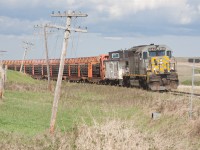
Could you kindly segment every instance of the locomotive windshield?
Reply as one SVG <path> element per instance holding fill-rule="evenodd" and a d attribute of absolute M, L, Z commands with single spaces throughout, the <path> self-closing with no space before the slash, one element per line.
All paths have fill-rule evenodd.
<path fill-rule="evenodd" d="M 172 56 L 172 52 L 171 51 L 167 51 L 167 57 L 168 55 L 170 59 Z"/>
<path fill-rule="evenodd" d="M 160 50 L 158 51 L 149 51 L 149 55 L 150 57 L 159 56 L 165 56 L 165 50 Z"/>

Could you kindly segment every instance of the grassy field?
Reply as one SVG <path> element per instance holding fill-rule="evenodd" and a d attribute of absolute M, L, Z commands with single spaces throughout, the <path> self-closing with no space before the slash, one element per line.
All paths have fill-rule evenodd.
<path fill-rule="evenodd" d="M 180 84 L 183 85 L 192 85 L 192 69 L 193 65 L 192 67 L 193 64 L 191 63 L 180 61 L 177 64 L 178 69 L 177 67 L 179 78 Z M 200 86 L 200 64 L 196 63 L 198 64 L 195 64 L 195 78 L 194 83 L 196 86 Z"/>
<path fill-rule="evenodd" d="M 49 128 L 52 104 L 53 100 L 53 92 L 47 91 L 47 81 L 42 81 L 34 80 L 28 76 L 13 71 L 9 71 L 4 98 L 0 103 L 0 149 L 81 149 L 162 149 L 198 149 L 200 146 L 199 135 L 200 137 L 200 104 L 199 99 L 194 99 L 193 119 L 191 121 L 188 116 L 188 106 L 189 98 L 184 96 L 176 96 L 169 93 L 161 93 L 146 91 L 140 89 L 98 85 L 90 84 L 80 84 L 63 82 L 61 97 L 59 104 L 55 135 L 49 135 Z M 151 116 L 153 112 L 158 112 L 162 114 L 159 120 L 152 120 Z M 53 82 L 53 88 L 56 82 Z"/>

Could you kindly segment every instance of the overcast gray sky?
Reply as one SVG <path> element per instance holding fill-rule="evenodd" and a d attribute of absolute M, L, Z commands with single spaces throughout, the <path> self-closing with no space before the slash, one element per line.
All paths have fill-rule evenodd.
<path fill-rule="evenodd" d="M 61 13 L 68 10 L 80 11 L 88 14 L 88 18 L 76 19 L 72 20 L 72 24 L 75 28 L 79 26 L 88 28 L 88 33 L 73 33 L 67 50 L 68 51 L 67 56 L 70 57 L 95 56 L 116 50 L 123 49 L 142 44 L 148 44 L 152 43 L 159 44 L 166 44 L 174 50 L 174 55 L 186 57 L 200 56 L 200 5 L 200 0 L 78 0 L 30 0 L 0 0 L 0 50 L 5 50 L 8 52 L 2 56 L 2 59 L 21 59 L 23 54 L 23 46 L 22 41 L 29 41 L 35 44 L 34 45 L 28 54 L 28 59 L 40 58 L 44 58 L 44 43 L 42 35 L 36 35 L 36 33 L 40 33 L 41 29 L 34 29 L 33 26 L 39 24 L 50 23 L 64 25 L 65 20 L 60 18 L 51 18 L 50 15 L 52 11 L 56 12 L 60 11 Z M 58 58 L 60 54 L 63 35 L 63 31 L 51 30 L 54 33 L 48 35 L 48 42 L 50 54 L 50 58 Z"/>

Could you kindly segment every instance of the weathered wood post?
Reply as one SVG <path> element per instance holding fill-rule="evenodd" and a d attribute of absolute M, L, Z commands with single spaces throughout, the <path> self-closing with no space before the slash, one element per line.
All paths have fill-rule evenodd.
<path fill-rule="evenodd" d="M 0 64 L 0 76 L 1 74 L 0 81 L 0 99 L 4 98 L 3 97 L 5 84 L 5 72 L 2 61 Z"/>
<path fill-rule="evenodd" d="M 0 99 L 4 98 L 3 97 L 3 82 L 1 77 L 0 82 Z"/>
<path fill-rule="evenodd" d="M 4 72 L 5 76 L 5 82 L 7 82 L 7 72 L 8 66 L 6 64 L 4 70 L 5 74 Z"/>

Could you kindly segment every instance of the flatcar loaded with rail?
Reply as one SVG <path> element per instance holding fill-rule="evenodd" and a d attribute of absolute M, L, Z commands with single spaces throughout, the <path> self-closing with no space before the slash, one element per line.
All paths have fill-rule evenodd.
<path fill-rule="evenodd" d="M 63 80 L 73 81 L 80 82 L 89 82 L 103 84 L 119 85 L 129 87 L 136 86 L 141 87 L 145 89 L 156 90 L 165 90 L 176 89 L 179 83 L 177 71 L 176 62 L 174 57 L 172 57 L 172 50 L 168 46 L 164 45 L 157 45 L 151 44 L 149 45 L 142 45 L 133 47 L 127 50 L 120 50 L 111 52 L 107 55 L 102 55 L 93 57 L 70 58 L 65 60 L 65 65 L 63 75 Z M 23 72 L 28 74 L 35 78 L 43 79 L 47 78 L 47 71 L 46 62 L 43 58 L 42 60 L 25 60 L 23 67 Z M 59 67 L 59 59 L 49 59 L 50 67 L 50 75 L 52 79 L 57 79 Z M 3 60 L 4 64 L 7 65 L 8 69 L 19 71 L 22 60 Z"/>

